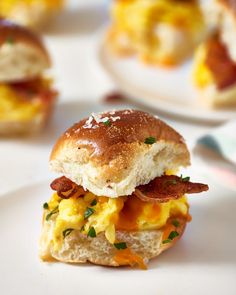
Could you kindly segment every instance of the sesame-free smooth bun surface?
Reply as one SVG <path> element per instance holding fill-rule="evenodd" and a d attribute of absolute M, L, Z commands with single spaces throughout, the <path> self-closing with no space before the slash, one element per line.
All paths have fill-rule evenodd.
<path fill-rule="evenodd" d="M 0 82 L 8 82 L 28 79 L 37 76 L 41 74 L 43 70 L 47 69 L 50 65 L 50 59 L 48 53 L 41 40 L 38 36 L 29 30 L 21 26 L 15 24 L 11 22 L 0 18 Z"/>
<path fill-rule="evenodd" d="M 136 110 L 121 110 L 119 111 L 113 111 L 100 114 L 94 114 L 76 124 L 65 132 L 59 139 L 53 149 L 51 154 L 50 165 L 55 172 L 61 173 L 80 185 L 98 195 L 103 195 L 114 197 L 131 194 L 138 185 L 147 183 L 167 170 L 189 165 L 189 153 L 183 138 L 176 131 L 159 119 L 147 113 Z M 151 138 L 152 144 L 148 143 Z"/>

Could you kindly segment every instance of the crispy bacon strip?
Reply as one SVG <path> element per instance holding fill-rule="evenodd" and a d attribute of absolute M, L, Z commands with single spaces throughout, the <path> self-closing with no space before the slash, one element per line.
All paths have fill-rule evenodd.
<path fill-rule="evenodd" d="M 61 177 L 56 179 L 50 184 L 51 189 L 57 191 L 58 196 L 59 196 L 62 198 L 67 199 L 75 195 L 78 197 L 85 194 L 86 191 L 82 188 L 84 187 L 79 186 L 73 182 L 69 179 L 64 176 Z"/>
<path fill-rule="evenodd" d="M 52 89 L 50 81 L 47 80 L 42 78 L 35 78 L 35 79 L 27 81 L 22 81 L 9 84 L 9 86 L 11 86 L 13 90 L 15 90 L 20 97 L 25 100 L 30 100 L 35 98 L 36 97 L 40 99 L 44 102 L 47 102 L 55 99 L 57 95 L 57 91 L 53 89 Z"/>
<path fill-rule="evenodd" d="M 219 90 L 222 90 L 236 83 L 236 64 L 230 57 L 227 49 L 225 45 L 221 42 L 220 41 L 218 37 L 216 36 L 208 41 L 207 45 L 208 47 L 207 56 L 205 62 L 211 71 L 214 77 L 214 79 L 216 83 Z"/>
<path fill-rule="evenodd" d="M 147 202 L 151 202 L 156 203 L 154 202 L 162 203 L 166 202 L 180 198 L 185 194 L 198 193 L 209 190 L 208 185 L 199 183 L 193 183 L 187 180 L 178 176 L 172 175 L 169 176 L 165 175 L 164 176 L 158 177 L 153 180 L 147 185 L 142 185 L 136 188 L 134 195 L 143 201 Z"/>

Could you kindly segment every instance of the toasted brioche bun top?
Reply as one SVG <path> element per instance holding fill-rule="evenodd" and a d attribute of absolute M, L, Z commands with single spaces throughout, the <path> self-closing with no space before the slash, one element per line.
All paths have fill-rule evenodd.
<path fill-rule="evenodd" d="M 100 114 L 94 114 L 88 118 L 81 121 L 66 131 L 58 140 L 52 151 L 50 159 L 50 166 L 53 171 L 61 173 L 75 182 L 97 195 L 102 195 L 110 197 L 115 197 L 132 194 L 136 186 L 147 183 L 156 177 L 161 175 L 168 170 L 175 170 L 182 166 L 187 166 L 190 162 L 190 158 L 189 153 L 183 138 L 176 131 L 159 119 L 147 113 L 136 110 L 122 110 L 120 111 L 113 111 Z"/>
<path fill-rule="evenodd" d="M 12 22 L 2 19 L 0 19 L 0 82 L 13 82 L 21 80 L 27 80 L 38 76 L 46 69 L 50 67 L 50 59 L 48 53 L 41 40 L 37 35 L 33 33 L 29 30 L 21 26 L 12 23 Z"/>

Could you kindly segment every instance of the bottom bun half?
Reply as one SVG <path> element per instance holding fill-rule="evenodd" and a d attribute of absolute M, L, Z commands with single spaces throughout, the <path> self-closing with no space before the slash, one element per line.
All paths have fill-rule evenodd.
<path fill-rule="evenodd" d="M 116 267 L 124 265 L 131 265 L 127 262 L 125 260 L 118 262 L 115 256 L 124 250 L 117 250 L 114 245 L 110 244 L 103 233 L 98 234 L 96 238 L 90 238 L 83 234 L 78 230 L 74 230 L 70 235 L 65 238 L 61 247 L 58 251 L 54 249 L 52 239 L 55 223 L 53 220 L 49 222 L 43 221 L 43 226 L 41 238 L 40 240 L 39 251 L 40 258 L 44 261 L 51 261 L 56 260 L 68 263 L 84 263 L 89 262 L 95 264 L 107 266 L 112 266 Z M 126 243 L 129 250 L 143 260 L 145 265 L 150 259 L 158 256 L 160 254 L 165 250 L 173 246 L 180 238 L 184 232 L 187 220 L 183 218 L 178 218 L 179 223 L 178 230 L 179 236 L 167 244 L 163 244 L 163 237 L 165 228 L 157 230 L 127 231 L 116 231 L 116 239 Z"/>

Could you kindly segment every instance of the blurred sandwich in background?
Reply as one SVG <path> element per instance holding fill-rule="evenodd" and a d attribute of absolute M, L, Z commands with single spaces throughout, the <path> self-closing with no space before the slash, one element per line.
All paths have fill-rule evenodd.
<path fill-rule="evenodd" d="M 47 21 L 51 19 L 54 14 L 55 14 L 62 8 L 64 0 L 0 0 L 0 16 L 11 20 L 22 25 L 33 28 L 38 28 L 44 26 Z"/>
<path fill-rule="evenodd" d="M 207 26 L 211 28 L 212 31 L 219 31 L 221 40 L 225 43 L 229 51 L 231 58 L 236 62 L 236 44 L 235 40 L 236 30 L 236 0 L 201 0 L 201 8 L 203 12 L 205 20 Z"/>
<path fill-rule="evenodd" d="M 204 105 L 211 107 L 225 107 L 236 106 L 236 26 L 236 2 L 229 0 L 217 0 L 205 1 L 202 5 L 202 7 L 204 14 L 210 16 L 205 20 L 211 28 L 213 35 L 206 41 L 197 48 L 194 59 L 193 79 L 195 84 L 199 90 L 200 94 L 200 98 Z"/>
<path fill-rule="evenodd" d="M 156 1 L 150 0 L 113 0 L 111 8 L 111 25 L 108 34 L 107 43 L 113 52 L 121 56 L 124 56 L 136 54 L 140 59 L 146 63 L 168 66 L 172 66 L 181 63 L 192 54 L 194 49 L 199 43 L 205 39 L 206 33 L 206 28 L 201 10 L 198 1 L 192 0 L 187 1 L 175 0 L 160 0 Z"/>
<path fill-rule="evenodd" d="M 16 25 L 8 21 L 1 19 L 0 22 L 0 135 L 32 134 L 39 130 L 41 130 L 49 118 L 54 105 L 57 93 L 52 87 L 52 83 L 51 79 L 46 77 L 45 71 L 49 68 L 51 64 L 49 55 L 40 38 L 26 28 Z"/>

